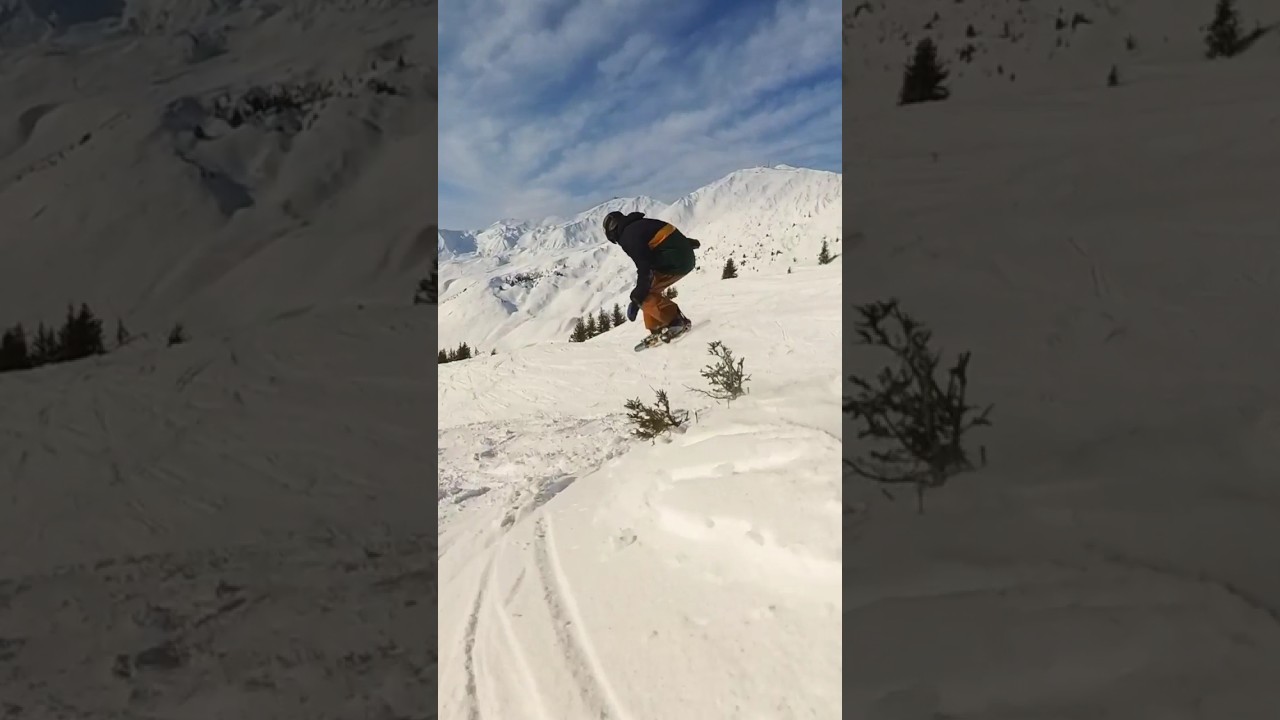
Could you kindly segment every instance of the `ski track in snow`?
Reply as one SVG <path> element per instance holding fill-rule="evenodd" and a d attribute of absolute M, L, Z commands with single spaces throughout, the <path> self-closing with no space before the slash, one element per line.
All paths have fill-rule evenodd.
<path fill-rule="evenodd" d="M 676 717 L 825 717 L 840 712 L 839 653 L 840 581 L 840 490 L 839 269 L 835 266 L 691 286 L 681 293 L 704 319 L 695 336 L 645 353 L 634 353 L 635 324 L 580 344 L 550 343 L 441 366 L 440 408 L 441 717 L 465 720 L 508 717 L 643 720 Z M 650 402 L 656 387 L 668 388 L 674 406 L 698 412 L 687 429 L 652 443 L 629 438 L 622 403 L 631 396 Z M 710 361 L 706 344 L 718 338 L 746 360 L 750 393 L 726 407 L 686 389 L 706 386 L 697 372 Z M 740 307 L 764 304 L 789 333 L 780 341 L 772 323 L 753 323 Z"/>

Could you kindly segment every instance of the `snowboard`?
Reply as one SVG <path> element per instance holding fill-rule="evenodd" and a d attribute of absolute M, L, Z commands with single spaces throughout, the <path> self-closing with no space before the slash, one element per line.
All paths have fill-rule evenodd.
<path fill-rule="evenodd" d="M 655 333 L 645 337 L 635 346 L 634 350 L 638 352 L 665 344 L 669 344 L 676 341 L 689 333 L 693 327 L 691 323 L 683 329 L 673 334 L 666 331 Z"/>

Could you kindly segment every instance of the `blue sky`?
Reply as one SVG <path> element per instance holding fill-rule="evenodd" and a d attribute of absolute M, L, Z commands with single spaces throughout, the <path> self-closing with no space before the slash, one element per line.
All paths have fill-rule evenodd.
<path fill-rule="evenodd" d="M 439 183 L 441 227 L 477 230 L 505 217 L 534 220 L 575 214 L 613 197 L 647 195 L 667 202 L 739 168 L 783 164 L 839 171 L 841 152 L 841 4 L 835 0 L 474 0 L 440 3 Z"/>

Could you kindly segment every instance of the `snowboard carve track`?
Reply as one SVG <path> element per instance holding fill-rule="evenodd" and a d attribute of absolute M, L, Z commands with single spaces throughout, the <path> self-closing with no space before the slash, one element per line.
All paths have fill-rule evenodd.
<path fill-rule="evenodd" d="M 584 632 L 572 593 L 556 559 L 552 529 L 545 515 L 535 523 L 533 548 L 536 568 L 544 589 L 543 595 L 558 642 L 561 646 L 571 674 L 579 688 L 581 698 L 592 717 L 602 720 L 626 720 L 627 716 L 622 711 Z"/>
<path fill-rule="evenodd" d="M 464 653 L 465 693 L 467 704 L 467 720 L 481 720 L 481 715 L 479 708 L 477 675 L 475 669 L 475 648 L 480 614 L 483 608 L 487 590 L 491 579 L 493 562 L 491 558 L 486 565 L 467 620 L 464 635 Z"/>

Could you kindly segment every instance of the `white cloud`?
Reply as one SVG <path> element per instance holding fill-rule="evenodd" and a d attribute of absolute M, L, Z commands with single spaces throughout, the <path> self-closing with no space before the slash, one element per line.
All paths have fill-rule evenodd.
<path fill-rule="evenodd" d="M 442 5 L 442 19 L 454 30 L 441 40 L 440 163 L 442 224 L 448 227 L 480 227 L 500 218 L 569 215 L 616 195 L 644 194 L 670 199 L 742 166 L 779 164 L 839 166 L 841 9 L 833 0 L 788 0 L 770 8 L 724 0 L 586 0 L 577 4 L 551 0 L 483 0 Z M 711 24 L 694 27 L 699 14 Z"/>

